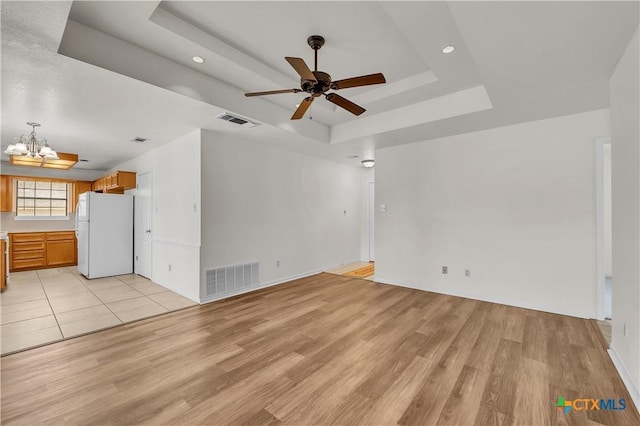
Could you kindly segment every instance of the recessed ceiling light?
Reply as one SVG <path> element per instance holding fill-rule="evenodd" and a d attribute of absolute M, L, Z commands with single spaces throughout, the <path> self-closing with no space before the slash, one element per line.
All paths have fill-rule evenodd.
<path fill-rule="evenodd" d="M 195 62 L 199 64 L 203 64 L 205 61 L 205 59 L 203 57 L 199 56 L 193 56 L 192 59 Z"/>
<path fill-rule="evenodd" d="M 345 158 L 351 159 L 355 159 L 360 157 L 357 155 L 351 155 Z"/>
<path fill-rule="evenodd" d="M 442 50 L 442 52 L 446 54 L 450 54 L 450 53 L 454 52 L 455 48 L 453 45 L 447 45 L 449 46 L 445 46 Z"/>

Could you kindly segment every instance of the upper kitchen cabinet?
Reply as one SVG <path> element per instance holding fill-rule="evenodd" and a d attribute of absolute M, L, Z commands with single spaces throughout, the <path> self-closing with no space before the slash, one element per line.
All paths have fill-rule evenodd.
<path fill-rule="evenodd" d="M 107 176 L 100 178 L 93 182 L 93 191 L 109 193 L 122 193 L 126 190 L 136 188 L 136 172 L 116 171 Z"/>
<path fill-rule="evenodd" d="M 80 193 L 81 194 L 92 190 L 92 182 L 88 181 L 77 181 L 73 183 L 73 202 L 70 208 L 70 212 L 75 212 L 78 203 Z"/>
<path fill-rule="evenodd" d="M 0 178 L 0 212 L 11 212 L 13 205 L 13 181 L 11 176 L 3 175 Z"/>

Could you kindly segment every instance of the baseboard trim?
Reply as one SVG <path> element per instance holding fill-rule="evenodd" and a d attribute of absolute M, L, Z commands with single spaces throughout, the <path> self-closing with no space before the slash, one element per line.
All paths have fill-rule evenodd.
<path fill-rule="evenodd" d="M 585 314 L 580 312 L 576 312 L 564 310 L 560 310 L 538 305 L 526 303 L 515 303 L 510 300 L 502 300 L 498 298 L 485 298 L 477 295 L 473 295 L 453 292 L 446 292 L 439 289 L 432 289 L 419 287 L 415 285 L 407 283 L 403 283 L 396 280 L 392 280 L 376 275 L 374 281 L 386 284 L 409 288 L 417 290 L 430 292 L 475 300 L 483 301 L 492 303 L 545 312 L 587 319 L 593 318 L 593 315 Z"/>
<path fill-rule="evenodd" d="M 631 397 L 637 409 L 640 410 L 640 392 L 634 383 L 625 366 L 623 362 L 617 353 L 612 343 L 607 351 L 612 361 Z"/>
<path fill-rule="evenodd" d="M 289 276 L 287 277 L 281 278 L 263 283 L 258 286 L 244 289 L 242 291 L 226 293 L 203 298 L 200 298 L 200 304 L 204 304 L 209 303 L 244 294 L 256 291 L 290 281 L 298 279 L 303 278 L 320 273 L 324 270 L 319 269 Z"/>

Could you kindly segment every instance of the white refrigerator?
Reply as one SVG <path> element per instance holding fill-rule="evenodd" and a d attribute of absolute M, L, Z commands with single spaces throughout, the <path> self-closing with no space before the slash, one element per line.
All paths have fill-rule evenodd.
<path fill-rule="evenodd" d="M 78 245 L 78 271 L 89 279 L 133 273 L 133 196 L 127 195 L 87 192 L 80 195 L 76 212 L 76 234 Z"/>

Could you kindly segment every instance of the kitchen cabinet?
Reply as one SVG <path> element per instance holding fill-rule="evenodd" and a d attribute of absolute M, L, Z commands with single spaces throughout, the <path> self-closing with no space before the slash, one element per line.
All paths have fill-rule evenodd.
<path fill-rule="evenodd" d="M 136 172 L 117 171 L 100 178 L 93 182 L 92 190 L 96 192 L 115 193 L 123 194 L 125 190 L 136 188 Z"/>
<path fill-rule="evenodd" d="M 11 176 L 5 175 L 0 175 L 0 212 L 11 212 L 13 205 L 13 180 Z"/>
<path fill-rule="evenodd" d="M 77 264 L 77 245 L 74 231 L 57 231 L 53 232 L 25 233 L 9 233 L 10 242 L 9 267 L 11 272 L 16 271 L 54 267 L 71 266 Z"/>
<path fill-rule="evenodd" d="M 75 232 L 73 231 L 62 231 L 58 232 L 46 232 L 46 263 L 47 267 L 68 266 L 77 264 L 76 254 L 77 256 Z"/>
<path fill-rule="evenodd" d="M 46 238 L 45 233 L 9 233 L 10 243 L 10 271 L 15 271 L 42 268 L 46 267 L 46 253 L 45 248 Z"/>
<path fill-rule="evenodd" d="M 0 281 L 0 290 L 2 290 L 7 287 L 6 286 L 6 278 L 7 274 L 6 267 L 6 255 L 7 257 L 6 249 L 7 247 L 6 242 L 3 238 L 1 241 L 0 239 L 1 252 Z"/>
<path fill-rule="evenodd" d="M 88 181 L 76 181 L 73 185 L 73 200 L 70 211 L 75 213 L 78 202 L 80 193 L 81 194 L 92 190 L 92 182 Z"/>
<path fill-rule="evenodd" d="M 100 178 L 93 182 L 93 190 L 97 192 L 102 192 L 105 188 L 106 187 L 105 182 L 105 178 L 103 177 L 104 178 Z"/>

